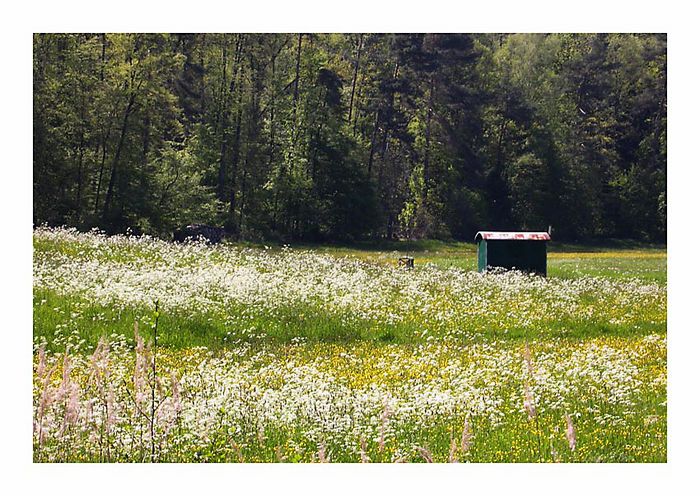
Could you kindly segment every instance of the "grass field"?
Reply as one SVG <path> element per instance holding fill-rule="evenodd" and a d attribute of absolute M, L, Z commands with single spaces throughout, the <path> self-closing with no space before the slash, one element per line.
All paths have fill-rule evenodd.
<path fill-rule="evenodd" d="M 347 247 L 272 247 L 261 245 L 176 245 L 146 238 L 108 237 L 60 229 L 34 231 L 34 457 L 36 461 L 326 461 L 617 462 L 666 461 L 666 253 L 663 247 L 629 246 L 589 247 L 552 244 L 547 279 L 515 273 L 477 274 L 474 245 L 430 241 Z M 415 256 L 416 270 L 397 269 L 398 256 Z"/>

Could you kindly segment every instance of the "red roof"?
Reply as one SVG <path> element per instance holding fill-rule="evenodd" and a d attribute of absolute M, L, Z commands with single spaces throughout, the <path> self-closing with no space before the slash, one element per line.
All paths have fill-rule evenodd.
<path fill-rule="evenodd" d="M 551 239 L 549 233 L 545 232 L 509 232 L 487 231 L 479 231 L 475 237 L 475 242 L 481 239 L 490 240 L 525 240 L 548 241 Z"/>

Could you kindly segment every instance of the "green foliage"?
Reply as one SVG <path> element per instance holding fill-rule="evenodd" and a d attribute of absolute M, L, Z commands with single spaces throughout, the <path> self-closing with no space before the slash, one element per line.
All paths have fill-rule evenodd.
<path fill-rule="evenodd" d="M 511 193 L 511 202 L 514 210 L 513 215 L 526 230 L 546 230 L 548 218 L 548 211 L 543 208 L 547 205 L 548 195 L 547 187 L 548 171 L 544 162 L 532 153 L 527 153 L 516 160 L 508 171 L 509 181 L 509 189 Z"/>
<path fill-rule="evenodd" d="M 471 239 L 476 229 L 554 229 L 558 239 L 608 236 L 663 241 L 666 234 L 666 36 L 647 34 L 402 34 L 126 34 L 36 34 L 34 40 L 34 222 L 122 232 L 130 229 L 166 237 L 180 224 L 199 221 L 225 226 L 232 237 L 245 239 L 334 240 L 407 237 Z"/>
<path fill-rule="evenodd" d="M 203 184 L 203 174 L 201 168 L 187 147 L 178 149 L 170 145 L 165 148 L 152 166 L 154 170 L 154 186 L 152 191 L 157 197 L 153 202 L 160 207 L 159 215 L 154 217 L 159 220 L 158 230 L 160 234 L 166 235 L 181 226 L 191 222 L 204 223 L 214 223 L 218 215 L 224 208 L 222 204 L 216 200 L 214 191 L 209 187 Z"/>

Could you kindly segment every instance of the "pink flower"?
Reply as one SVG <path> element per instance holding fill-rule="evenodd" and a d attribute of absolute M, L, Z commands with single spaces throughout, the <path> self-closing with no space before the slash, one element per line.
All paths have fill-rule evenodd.
<path fill-rule="evenodd" d="M 433 463 L 433 460 L 432 455 L 428 449 L 418 446 L 416 449 L 423 459 L 428 463 Z"/>
<path fill-rule="evenodd" d="M 574 451 L 576 446 L 576 438 L 574 426 L 571 417 L 566 413 L 565 418 L 567 424 L 566 433 L 566 437 L 570 447 L 571 451 Z"/>
<path fill-rule="evenodd" d="M 525 391 L 524 394 L 524 408 L 528 415 L 530 419 L 534 419 L 536 415 L 535 402 L 533 396 L 527 381 L 524 386 Z"/>
<path fill-rule="evenodd" d="M 325 443 L 321 442 L 318 446 L 318 461 L 321 463 L 329 463 L 330 461 L 330 457 L 326 452 L 326 448 Z"/>
<path fill-rule="evenodd" d="M 388 404 L 385 404 L 384 410 L 381 418 L 380 431 L 380 435 L 378 445 L 380 453 L 384 449 L 385 445 L 385 437 L 386 429 L 391 412 L 389 408 Z"/>
<path fill-rule="evenodd" d="M 450 445 L 449 460 L 450 463 L 455 463 L 459 462 L 459 460 L 457 456 L 457 444 L 455 440 L 456 439 L 451 439 Z"/>
<path fill-rule="evenodd" d="M 367 444 L 366 440 L 363 435 L 360 439 L 360 452 L 361 462 L 364 463 L 368 463 L 371 461 L 367 455 Z"/>
<path fill-rule="evenodd" d="M 465 418 L 462 435 L 461 440 L 461 451 L 464 452 L 468 451 L 472 443 L 473 434 L 472 436 L 470 425 L 469 426 L 468 417 Z"/>

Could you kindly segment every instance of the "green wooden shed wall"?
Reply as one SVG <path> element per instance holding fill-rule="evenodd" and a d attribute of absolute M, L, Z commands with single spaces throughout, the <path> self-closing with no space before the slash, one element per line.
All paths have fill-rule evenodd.
<path fill-rule="evenodd" d="M 480 273 L 489 269 L 498 267 L 506 269 L 514 269 L 526 272 L 534 272 L 547 276 L 547 241 L 551 240 L 547 232 L 512 232 L 480 231 L 476 236 L 478 269 Z"/>

